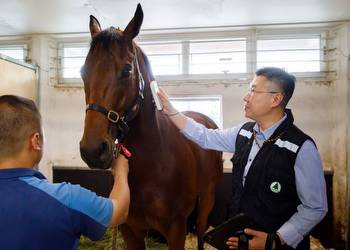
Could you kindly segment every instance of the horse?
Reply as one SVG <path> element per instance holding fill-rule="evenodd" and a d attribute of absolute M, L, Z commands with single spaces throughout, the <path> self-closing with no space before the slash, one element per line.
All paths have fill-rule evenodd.
<path fill-rule="evenodd" d="M 132 154 L 129 164 L 130 168 L 128 179 L 131 193 L 131 201 L 127 220 L 120 228 L 127 250 L 140 250 L 145 249 L 144 237 L 149 229 L 154 229 L 164 236 L 167 242 L 169 250 L 183 250 L 187 232 L 187 219 L 192 212 L 196 210 L 196 232 L 198 239 L 198 249 L 203 249 L 202 237 L 208 227 L 208 216 L 214 204 L 215 186 L 222 174 L 222 152 L 202 149 L 184 137 L 170 120 L 168 116 L 156 110 L 151 94 L 150 83 L 154 78 L 147 56 L 133 40 L 139 33 L 143 19 L 143 13 L 140 3 L 132 19 L 123 31 L 113 27 L 103 30 L 95 17 L 90 16 L 90 31 L 92 40 L 86 60 L 81 70 L 81 74 L 84 84 L 86 107 L 84 130 L 80 145 L 81 156 L 90 168 L 108 169 L 110 166 L 116 151 L 115 141 L 121 142 Z M 215 123 L 203 114 L 186 111 L 186 115 L 210 128 L 216 128 Z"/>

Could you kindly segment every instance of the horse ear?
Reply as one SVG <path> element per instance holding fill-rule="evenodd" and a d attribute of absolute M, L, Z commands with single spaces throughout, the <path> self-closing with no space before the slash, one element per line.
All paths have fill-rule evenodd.
<path fill-rule="evenodd" d="M 100 24 L 96 18 L 92 15 L 90 15 L 90 22 L 89 26 L 92 39 L 93 38 L 98 34 L 101 32 L 101 28 Z"/>
<path fill-rule="evenodd" d="M 140 30 L 143 20 L 143 12 L 142 8 L 140 4 L 138 4 L 133 18 L 129 23 L 123 32 L 123 33 L 128 40 L 131 40 L 137 36 Z"/>

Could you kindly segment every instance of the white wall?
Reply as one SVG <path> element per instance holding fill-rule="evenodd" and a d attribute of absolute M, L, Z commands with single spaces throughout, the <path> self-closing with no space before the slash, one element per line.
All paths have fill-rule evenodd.
<path fill-rule="evenodd" d="M 334 170 L 334 204 L 336 222 L 339 227 L 342 240 L 348 239 L 348 221 L 349 213 L 343 211 L 349 211 L 350 186 L 349 188 L 350 168 L 348 158 L 350 146 L 348 129 L 349 125 L 349 63 L 345 55 L 349 55 L 350 28 L 348 23 L 334 28 L 334 45 L 336 49 L 332 55 L 336 62 L 333 67 L 336 71 L 336 78 L 326 79 L 299 79 L 297 83 L 295 93 L 290 105 L 294 113 L 296 124 L 312 137 L 317 143 L 325 169 Z M 50 55 L 55 39 L 49 36 L 42 35 L 31 37 L 31 59 L 40 66 L 41 102 L 41 107 L 46 135 L 46 150 L 41 164 L 40 169 L 48 178 L 52 179 L 52 166 L 86 166 L 80 158 L 79 149 L 79 142 L 83 131 L 83 127 L 85 103 L 83 89 L 79 87 L 75 88 L 65 88 L 53 86 L 51 80 L 56 64 L 50 61 Z M 167 81 L 162 82 L 168 93 L 174 96 L 199 95 L 222 95 L 223 105 L 223 124 L 224 128 L 236 125 L 244 120 L 243 113 L 243 103 L 242 99 L 248 86 L 249 80 L 227 80 L 223 81 L 208 80 L 196 82 L 188 82 L 181 84 L 177 81 Z"/>
<path fill-rule="evenodd" d="M 331 146 L 331 160 L 334 172 L 334 183 L 333 187 L 334 203 L 336 230 L 336 234 L 341 236 L 342 239 L 346 239 L 349 243 L 349 231 L 350 195 L 350 163 L 349 159 L 350 153 L 350 109 L 350 66 L 349 62 L 350 58 L 350 25 L 342 25 L 334 29 L 334 47 L 338 48 L 335 52 L 336 64 L 333 65 L 337 73 L 337 78 L 333 84 L 334 88 L 332 102 L 332 128 L 329 143 Z M 349 244 L 347 249 L 350 248 Z"/>
<path fill-rule="evenodd" d="M 85 111 L 85 106 L 84 93 L 82 88 L 67 88 L 48 86 L 47 83 L 41 85 L 41 112 L 43 113 L 47 144 L 45 157 L 43 158 L 48 160 L 42 164 L 41 169 L 51 177 L 51 166 L 86 166 L 80 159 L 78 144 L 83 130 L 83 123 Z M 329 134 L 324 132 L 332 130 L 333 120 L 328 116 L 333 113 L 334 87 L 327 82 L 312 81 L 314 80 L 303 81 L 302 79 L 297 82 L 294 96 L 290 103 L 297 125 L 314 138 L 318 146 L 326 168 L 331 170 L 332 166 L 331 155 L 332 147 L 329 143 Z M 200 96 L 213 94 L 222 96 L 223 122 L 224 128 L 236 125 L 245 120 L 243 110 L 243 98 L 249 85 L 249 80 L 229 83 L 219 83 L 211 81 L 206 81 L 205 84 L 201 84 L 188 82 L 184 84 L 176 84 L 168 82 L 161 83 L 171 96 Z M 41 78 L 41 82 L 47 81 L 47 72 L 42 72 Z"/>

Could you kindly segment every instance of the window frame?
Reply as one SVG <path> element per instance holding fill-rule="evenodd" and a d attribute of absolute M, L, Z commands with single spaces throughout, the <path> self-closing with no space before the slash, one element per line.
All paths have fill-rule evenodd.
<path fill-rule="evenodd" d="M 190 66 L 190 58 L 189 60 L 190 53 L 189 49 L 191 41 L 202 41 L 225 40 L 240 40 L 244 39 L 248 42 L 251 30 L 229 30 L 225 31 L 198 32 L 187 32 L 183 33 L 179 32 L 173 33 L 162 32 L 158 33 L 148 33 L 146 32 L 138 36 L 138 42 L 150 42 L 154 41 L 163 42 L 173 40 L 182 41 L 183 45 L 182 53 L 183 51 L 182 64 L 183 68 L 182 70 L 183 74 L 175 75 L 156 75 L 157 79 L 161 81 L 175 81 L 179 80 L 188 81 L 197 81 L 210 79 L 215 80 L 223 80 L 249 78 L 251 74 L 248 67 L 246 73 L 233 73 L 205 74 L 189 74 Z M 248 46 L 246 43 L 246 50 L 248 50 Z"/>
<path fill-rule="evenodd" d="M 23 49 L 23 60 L 19 60 L 12 57 L 8 56 L 4 54 L 0 54 L 7 57 L 11 59 L 12 60 L 18 61 L 23 63 L 27 63 L 29 60 L 28 53 L 29 47 L 28 43 L 24 42 L 11 42 L 7 41 L 5 42 L 0 42 L 0 49 L 4 49 L 8 48 L 9 49 L 13 48 L 20 47 Z"/>
<path fill-rule="evenodd" d="M 65 78 L 63 77 L 64 63 L 64 48 L 67 47 L 73 48 L 76 47 L 76 48 L 81 47 L 85 47 L 89 48 L 89 43 L 85 41 L 77 41 L 75 42 L 70 41 L 66 42 L 59 42 L 58 45 L 58 50 L 57 54 L 58 62 L 58 76 L 59 84 L 62 85 L 62 84 L 67 85 L 73 85 L 71 86 L 83 84 L 81 77 L 75 78 Z"/>
<path fill-rule="evenodd" d="M 213 39 L 193 39 L 189 41 L 187 41 L 189 62 L 188 69 L 188 74 L 191 75 L 206 75 L 202 73 L 189 73 L 191 70 L 191 63 L 190 56 L 196 53 L 192 53 L 190 48 L 191 44 L 200 43 L 207 43 L 214 42 L 212 43 L 219 42 L 232 42 L 236 41 L 240 42 L 241 41 L 245 42 L 245 50 L 239 51 L 232 51 L 232 53 L 241 53 L 241 52 L 245 53 L 245 66 L 246 70 L 245 72 L 227 73 L 211 73 L 207 75 L 216 75 L 220 76 L 225 75 L 237 75 L 244 74 L 248 73 L 247 60 L 247 38 L 245 37 L 236 37 L 232 38 L 228 37 L 229 38 L 225 38 L 217 39 L 219 38 Z M 217 52 L 217 54 L 224 53 L 222 52 Z"/>
<path fill-rule="evenodd" d="M 181 48 L 180 57 L 180 61 L 179 68 L 181 73 L 180 74 L 176 74 L 166 75 L 168 74 L 160 75 L 156 75 L 154 72 L 152 73 L 158 77 L 161 76 L 168 76 L 183 75 L 186 70 L 186 66 L 184 66 L 186 59 L 183 58 L 186 56 L 183 51 L 187 49 L 184 46 L 184 41 L 176 40 L 168 40 L 166 41 L 140 41 L 136 44 L 142 49 L 143 44 L 144 45 L 154 45 L 173 44 L 179 44 Z M 158 54 L 161 55 L 163 54 Z M 172 53 L 171 55 L 173 55 Z"/>
<path fill-rule="evenodd" d="M 320 59 L 321 65 L 319 72 L 292 72 L 298 78 L 309 78 L 326 79 L 328 74 L 329 62 L 326 61 L 327 41 L 330 28 L 326 27 L 302 28 L 281 28 L 247 27 L 240 30 L 230 30 L 203 32 L 204 31 L 182 32 L 173 32 L 164 30 L 157 30 L 149 32 L 145 31 L 134 40 L 141 48 L 143 44 L 170 43 L 176 43 L 180 42 L 182 45 L 182 74 L 172 75 L 155 75 L 160 82 L 165 81 L 183 81 L 184 83 L 198 81 L 211 81 L 215 80 L 225 84 L 234 80 L 249 80 L 253 78 L 256 70 L 257 62 L 257 41 L 261 39 L 286 39 L 309 38 L 315 38 L 317 35 L 320 39 L 320 51 L 321 55 Z M 191 41 L 236 40 L 242 39 L 246 39 L 246 73 L 195 74 L 189 74 L 190 66 L 190 61 L 189 57 L 190 53 L 189 49 Z M 75 86 L 84 84 L 80 78 L 63 78 L 63 48 L 68 45 L 74 47 L 85 46 L 89 46 L 89 37 L 81 37 L 77 39 L 60 39 L 58 42 L 58 84 L 62 86 Z"/>
<path fill-rule="evenodd" d="M 223 96 L 221 95 L 186 95 L 176 94 L 178 95 L 173 95 L 169 97 L 169 99 L 170 101 L 175 100 L 210 100 L 210 99 L 219 101 L 219 124 L 216 124 L 218 127 L 222 129 L 223 127 Z"/>
<path fill-rule="evenodd" d="M 325 52 L 327 51 L 327 41 L 326 43 L 328 30 L 329 29 L 321 27 L 319 28 L 315 27 L 314 29 L 310 28 L 289 29 L 283 30 L 279 29 L 275 30 L 262 30 L 257 32 L 256 37 L 256 47 L 255 51 L 256 55 L 256 65 L 257 63 L 257 41 L 260 40 L 296 39 L 303 39 L 314 38 L 318 37 L 320 40 L 320 71 L 312 72 L 291 72 L 295 77 L 300 78 L 327 78 L 328 64 L 326 60 Z"/>

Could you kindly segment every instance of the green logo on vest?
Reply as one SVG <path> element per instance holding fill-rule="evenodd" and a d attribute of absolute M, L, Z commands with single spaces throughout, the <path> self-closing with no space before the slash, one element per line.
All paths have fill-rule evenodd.
<path fill-rule="evenodd" d="M 280 183 L 275 181 L 276 182 L 273 182 L 270 186 L 271 191 L 275 193 L 279 193 L 281 190 L 281 185 Z"/>

